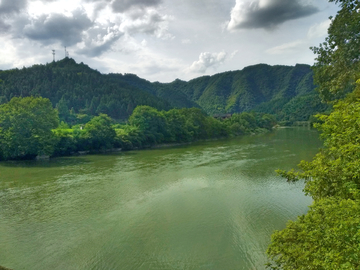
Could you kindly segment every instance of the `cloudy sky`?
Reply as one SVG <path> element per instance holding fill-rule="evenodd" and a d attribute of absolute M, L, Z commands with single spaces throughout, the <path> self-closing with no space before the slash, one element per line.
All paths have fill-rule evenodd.
<path fill-rule="evenodd" d="M 208 75 L 231 70 L 238 70 L 250 65 L 261 63 L 287 65 L 302 63 L 313 64 L 314 56 L 309 47 L 316 46 L 325 39 L 329 22 L 328 17 L 336 14 L 338 6 L 325 0 L 0 0 L 0 69 L 7 69 L 51 62 L 53 48 L 56 53 L 56 61 L 65 57 L 64 46 L 66 46 L 70 56 L 78 62 L 83 62 L 103 73 L 133 73 L 151 81 L 170 82 L 177 78 L 187 80 L 204 75 Z"/>

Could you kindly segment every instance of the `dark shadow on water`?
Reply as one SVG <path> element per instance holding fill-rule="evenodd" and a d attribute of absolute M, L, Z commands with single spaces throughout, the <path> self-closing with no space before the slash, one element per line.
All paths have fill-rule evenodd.
<path fill-rule="evenodd" d="M 47 168 L 56 167 L 61 167 L 67 165 L 75 165 L 87 163 L 91 162 L 85 158 L 87 157 L 83 157 L 77 156 L 79 157 L 67 157 L 55 158 L 47 160 L 21 160 L 15 161 L 13 160 L 0 162 L 0 167 L 15 167 L 13 168 L 19 167 L 23 168 L 28 167 L 49 167 Z"/>
<path fill-rule="evenodd" d="M 66 166 L 70 166 L 84 164 L 88 164 L 93 162 L 93 156 L 101 157 L 118 156 L 124 155 L 129 156 L 137 155 L 140 153 L 131 151 L 131 152 L 104 153 L 98 154 L 100 153 L 94 154 L 82 155 L 62 157 L 56 157 L 46 160 L 16 160 L 4 161 L 0 162 L 0 167 L 11 167 L 15 168 L 18 167 L 23 168 L 30 167 L 49 168 L 53 168 Z"/>

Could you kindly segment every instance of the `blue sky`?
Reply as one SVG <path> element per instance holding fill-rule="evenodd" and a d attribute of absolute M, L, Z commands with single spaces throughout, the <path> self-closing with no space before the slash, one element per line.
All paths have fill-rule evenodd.
<path fill-rule="evenodd" d="M 70 56 L 78 62 L 83 62 L 103 73 L 133 73 L 151 81 L 169 82 L 176 79 L 189 80 L 196 77 L 232 70 L 238 70 L 250 65 L 265 63 L 272 65 L 294 65 L 298 63 L 312 64 L 315 57 L 309 47 L 316 46 L 325 39 L 329 22 L 328 17 L 335 15 L 338 9 L 336 5 L 325 0 L 165 0 L 0 0 L 0 42 L 2 48 L 0 52 L 0 70 L 46 63 L 52 61 L 52 50 L 56 51 L 56 60 L 65 58 L 64 46 L 66 46 Z"/>

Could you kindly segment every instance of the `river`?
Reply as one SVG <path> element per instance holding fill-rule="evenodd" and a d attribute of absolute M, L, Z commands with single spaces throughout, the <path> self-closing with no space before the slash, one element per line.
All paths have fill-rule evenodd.
<path fill-rule="evenodd" d="M 273 171 L 278 168 L 285 169 L 295 168 L 301 159 L 310 160 L 321 146 L 317 132 L 306 128 L 282 128 L 267 134 L 241 137 L 232 139 L 200 142 L 183 146 L 108 154 L 58 158 L 46 161 L 0 162 L 0 265 L 15 269 L 45 270 L 54 269 L 147 269 L 264 269 L 266 258 L 265 252 L 273 230 L 284 228 L 286 222 L 306 212 L 311 199 L 302 193 L 304 183 L 289 184 Z"/>

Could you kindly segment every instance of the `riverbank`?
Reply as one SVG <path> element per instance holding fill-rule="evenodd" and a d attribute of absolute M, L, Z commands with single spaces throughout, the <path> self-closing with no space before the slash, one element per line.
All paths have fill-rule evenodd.
<path fill-rule="evenodd" d="M 206 141 L 214 141 L 223 139 L 227 139 L 251 135 L 251 136 L 256 135 L 264 134 L 268 133 L 277 128 L 279 128 L 278 126 L 274 126 L 272 130 L 270 130 L 263 128 L 258 128 L 253 132 L 246 134 L 226 136 L 219 137 L 200 140 L 196 140 L 188 142 L 163 143 L 150 145 L 144 145 L 140 147 L 126 148 L 114 148 L 95 150 L 91 150 L 79 151 L 73 152 L 67 155 L 63 155 L 47 156 L 36 157 L 36 160 L 47 160 L 53 158 L 68 156 L 72 156 L 93 155 L 98 154 L 113 153 L 127 151 L 140 150 L 155 149 L 168 148 L 186 145 L 190 145 L 197 142 Z"/>

